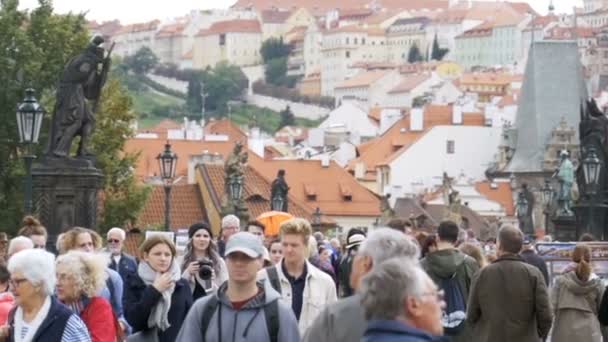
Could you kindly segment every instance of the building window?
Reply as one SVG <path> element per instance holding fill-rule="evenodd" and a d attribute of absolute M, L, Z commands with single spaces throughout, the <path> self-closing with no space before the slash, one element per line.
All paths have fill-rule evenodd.
<path fill-rule="evenodd" d="M 345 53 L 345 57 L 348 58 L 350 58 L 350 51 L 346 51 Z"/>
<path fill-rule="evenodd" d="M 354 40 L 354 44 L 357 45 L 358 43 L 358 38 L 355 37 Z"/>
<path fill-rule="evenodd" d="M 221 46 L 225 45 L 226 41 L 226 35 L 224 34 L 220 34 L 219 39 L 219 45 Z"/>
<path fill-rule="evenodd" d="M 446 145 L 446 153 L 449 154 L 454 154 L 455 152 L 455 141 L 453 140 L 447 140 Z"/>
<path fill-rule="evenodd" d="M 350 38 L 346 37 L 345 45 L 346 43 L 348 46 L 349 42 L 349 39 Z"/>
<path fill-rule="evenodd" d="M 362 40 L 361 44 L 364 45 L 365 45 L 366 41 L 365 37 L 364 39 L 363 37 Z"/>

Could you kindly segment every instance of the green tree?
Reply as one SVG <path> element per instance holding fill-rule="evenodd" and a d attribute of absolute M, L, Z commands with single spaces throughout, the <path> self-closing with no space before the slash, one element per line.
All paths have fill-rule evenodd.
<path fill-rule="evenodd" d="M 268 64 L 269 61 L 279 58 L 288 57 L 291 51 L 291 46 L 284 43 L 282 38 L 269 38 L 263 42 L 260 51 L 264 64 Z"/>
<path fill-rule="evenodd" d="M 280 129 L 286 126 L 291 126 L 295 124 L 295 117 L 289 106 L 286 106 L 286 108 L 280 112 L 280 121 L 278 129 Z"/>
<path fill-rule="evenodd" d="M 158 64 L 159 60 L 158 58 L 150 48 L 146 46 L 143 46 L 133 55 L 125 58 L 125 62 L 134 73 L 139 74 L 146 74 L 151 70 Z"/>
<path fill-rule="evenodd" d="M 286 81 L 287 65 L 287 60 L 286 56 L 281 58 L 276 58 L 271 60 L 266 64 L 265 69 L 265 76 L 266 82 L 271 84 L 278 85 L 284 85 Z"/>
<path fill-rule="evenodd" d="M 226 62 L 220 62 L 212 69 L 207 71 L 203 79 L 205 86 L 205 92 L 208 96 L 205 102 L 205 108 L 216 113 L 221 113 L 226 111 L 228 101 L 240 98 L 248 86 L 248 81 L 246 76 L 238 66 L 232 65 Z"/>
<path fill-rule="evenodd" d="M 423 60 L 423 57 L 420 51 L 420 50 L 416 44 L 413 44 L 410 49 L 408 55 L 408 63 L 413 63 L 418 62 Z"/>
<path fill-rule="evenodd" d="M 445 48 L 440 48 L 438 41 L 438 39 L 436 33 L 435 35 L 432 48 L 431 58 L 432 60 L 441 61 L 449 51 L 449 49 Z"/>
<path fill-rule="evenodd" d="M 96 153 L 97 165 L 102 171 L 105 177 L 104 188 L 104 205 L 100 227 L 104 230 L 116 226 L 120 227 L 129 224 L 135 224 L 139 213 L 145 204 L 150 189 L 146 186 L 140 184 L 134 176 L 133 171 L 139 154 L 126 153 L 122 152 L 126 140 L 134 135 L 130 125 L 137 117 L 132 108 L 132 101 L 126 90 L 117 79 L 111 79 L 105 84 L 100 104 L 100 109 L 96 114 L 96 128 L 92 140 L 92 150 Z"/>
<path fill-rule="evenodd" d="M 11 233 L 16 230 L 23 214 L 22 210 L 23 188 L 22 178 L 24 174 L 23 162 L 20 157 L 21 150 L 18 141 L 14 108 L 23 99 L 25 87 L 35 87 L 38 97 L 49 111 L 53 108 L 52 98 L 57 79 L 68 59 L 81 50 L 89 39 L 84 16 L 78 14 L 58 15 L 53 13 L 52 2 L 48 0 L 39 0 L 39 7 L 28 13 L 18 10 L 18 0 L 1 0 L 0 5 L 0 123 L 0 196 L 0 230 Z M 41 135 L 40 143 L 37 147 L 39 153 L 45 144 L 49 115 L 47 115 Z"/>
<path fill-rule="evenodd" d="M 186 107 L 191 116 L 195 116 L 200 115 L 203 103 L 202 100 L 202 87 L 200 78 L 194 75 L 190 79 L 188 84 L 187 91 Z"/>

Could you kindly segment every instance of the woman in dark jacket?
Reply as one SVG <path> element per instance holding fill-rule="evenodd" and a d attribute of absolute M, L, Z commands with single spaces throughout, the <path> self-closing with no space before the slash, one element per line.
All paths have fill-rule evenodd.
<path fill-rule="evenodd" d="M 192 295 L 187 281 L 181 278 L 180 268 L 175 258 L 176 250 L 173 242 L 163 236 L 155 235 L 145 240 L 140 248 L 142 260 L 139 265 L 137 274 L 130 274 L 127 278 L 124 294 L 124 305 L 125 317 L 135 333 L 152 330 L 153 329 L 158 335 L 160 342 L 174 342 L 192 303 Z"/>

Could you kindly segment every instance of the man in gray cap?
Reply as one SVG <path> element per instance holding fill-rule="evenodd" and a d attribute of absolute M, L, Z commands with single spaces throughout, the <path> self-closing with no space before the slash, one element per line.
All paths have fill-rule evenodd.
<path fill-rule="evenodd" d="M 229 275 L 229 280 L 219 287 L 216 293 L 202 298 L 195 302 L 188 315 L 177 338 L 177 342 L 196 341 L 225 341 L 232 340 L 234 336 L 239 336 L 248 341 L 289 342 L 300 341 L 298 326 L 295 316 L 290 307 L 280 301 L 280 294 L 274 290 L 268 282 L 256 282 L 257 274 L 263 264 L 263 246 L 259 238 L 249 232 L 240 232 L 231 236 L 226 245 L 226 263 Z"/>

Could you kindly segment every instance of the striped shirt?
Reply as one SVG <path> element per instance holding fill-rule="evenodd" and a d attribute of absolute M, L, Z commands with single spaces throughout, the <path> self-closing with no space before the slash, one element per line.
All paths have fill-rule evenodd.
<path fill-rule="evenodd" d="M 63 334 L 61 342 L 91 342 L 87 327 L 84 323 L 77 315 L 73 314 L 69 319 L 66 324 Z"/>

